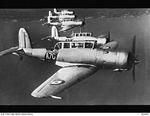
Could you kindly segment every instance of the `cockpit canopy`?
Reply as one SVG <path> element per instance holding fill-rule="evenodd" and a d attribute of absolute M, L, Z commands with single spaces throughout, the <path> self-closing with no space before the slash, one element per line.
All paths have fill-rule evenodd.
<path fill-rule="evenodd" d="M 72 36 L 77 37 L 88 36 L 92 36 L 92 33 L 88 32 L 84 32 L 80 33 L 73 33 Z"/>
<path fill-rule="evenodd" d="M 93 49 L 94 47 L 94 42 L 87 42 L 83 41 L 85 42 L 60 42 L 56 43 L 56 46 L 55 44 L 54 49 L 59 50 L 59 49 L 70 48 L 89 48 Z"/>

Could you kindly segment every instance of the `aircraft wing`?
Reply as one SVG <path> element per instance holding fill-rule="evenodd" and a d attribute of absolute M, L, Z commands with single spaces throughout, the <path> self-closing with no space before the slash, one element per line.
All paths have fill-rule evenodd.
<path fill-rule="evenodd" d="M 12 47 L 6 50 L 0 52 L 0 56 L 1 56 L 5 55 L 10 54 L 18 50 L 18 46 L 14 47 Z"/>
<path fill-rule="evenodd" d="M 54 96 L 57 94 L 61 92 L 65 89 L 69 87 L 78 82 L 79 82 L 85 78 L 86 78 L 93 74 L 98 70 L 97 67 L 89 66 L 82 65 L 84 66 L 79 65 L 81 66 L 72 66 L 64 67 L 59 70 L 53 75 L 44 82 L 37 88 L 31 93 L 32 96 L 40 98 L 43 97 L 50 97 L 58 99 L 61 99 L 61 97 Z"/>

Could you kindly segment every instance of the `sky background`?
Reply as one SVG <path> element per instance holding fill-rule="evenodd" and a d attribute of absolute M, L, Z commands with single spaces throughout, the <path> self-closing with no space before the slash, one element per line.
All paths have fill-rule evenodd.
<path fill-rule="evenodd" d="M 63 96 L 63 100 L 59 100 L 48 98 L 40 98 L 42 99 L 35 98 L 30 95 L 32 91 L 48 78 L 54 74 L 60 68 L 47 62 L 41 61 L 35 58 L 24 56 L 23 61 L 20 61 L 18 56 L 11 55 L 0 57 L 0 79 L 1 77 L 0 86 L 0 105 L 141 105 L 150 104 L 150 77 L 149 79 L 150 71 L 150 15 L 149 13 L 150 9 L 69 9 L 74 11 L 78 18 L 86 18 L 86 25 L 82 29 L 82 31 L 92 32 L 94 36 L 107 33 L 109 30 L 111 33 L 111 38 L 119 42 L 119 50 L 124 50 L 131 51 L 131 44 L 133 36 L 136 35 L 137 39 L 136 49 L 136 53 L 141 61 L 141 63 L 136 66 L 136 81 L 137 82 L 133 83 L 131 71 L 123 72 L 121 73 L 110 70 L 100 70 L 96 73 L 88 78 L 73 86 L 63 92 L 59 96 Z M 51 34 L 51 29 L 46 26 L 42 26 L 42 24 L 39 20 L 43 17 L 47 15 L 49 9 L 0 9 L 0 51 L 7 49 L 10 47 L 18 45 L 18 32 L 19 28 L 23 27 L 29 32 L 30 38 L 32 42 L 37 42 L 43 37 L 47 36 Z M 32 47 L 36 48 L 40 48 L 44 47 L 49 48 L 52 46 L 50 42 L 42 41 Z M 69 36 L 72 31 L 79 32 L 80 30 L 79 28 L 75 28 L 65 33 L 60 33 L 60 35 L 65 35 Z"/>

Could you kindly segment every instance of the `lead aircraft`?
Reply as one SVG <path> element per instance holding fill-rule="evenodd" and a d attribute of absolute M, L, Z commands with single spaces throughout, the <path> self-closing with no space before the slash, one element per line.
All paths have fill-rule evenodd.
<path fill-rule="evenodd" d="M 54 8 L 54 14 L 55 12 L 56 16 L 51 14 L 53 13 L 50 11 L 49 12 L 49 16 L 45 17 L 46 18 L 39 20 L 41 21 L 45 21 L 47 22 L 42 24 L 42 25 L 53 26 L 59 26 L 61 27 L 60 31 L 66 31 L 78 26 L 82 26 L 86 23 L 85 22 L 84 20 L 76 19 L 75 18 L 75 14 L 74 16 L 73 11 L 63 10 L 61 12 L 57 12 L 56 8 L 55 10 Z"/>
<path fill-rule="evenodd" d="M 97 72 L 98 70 L 103 69 L 110 69 L 116 71 L 121 71 L 128 70 L 132 69 L 133 75 L 133 79 L 135 79 L 134 74 L 135 68 L 135 64 L 139 63 L 139 60 L 136 58 L 135 53 L 135 43 L 136 38 L 134 36 L 132 51 L 130 52 L 119 51 L 113 50 L 113 48 L 110 50 L 105 50 L 97 48 L 92 48 L 86 47 L 85 42 L 83 47 L 73 47 L 74 44 L 70 44 L 70 46 L 65 48 L 63 44 L 61 49 L 48 50 L 45 48 L 32 48 L 28 34 L 24 28 L 20 28 L 18 36 L 19 45 L 15 47 L 10 48 L 10 49 L 0 52 L 0 56 L 6 55 L 7 54 L 11 54 L 11 53 L 19 56 L 21 55 L 25 55 L 35 57 L 46 61 L 53 62 L 57 65 L 61 67 L 55 74 L 50 77 L 32 92 L 31 95 L 36 98 L 49 97 L 57 99 L 62 99 L 62 97 L 59 97 L 58 94 L 69 87 L 82 80 Z"/>

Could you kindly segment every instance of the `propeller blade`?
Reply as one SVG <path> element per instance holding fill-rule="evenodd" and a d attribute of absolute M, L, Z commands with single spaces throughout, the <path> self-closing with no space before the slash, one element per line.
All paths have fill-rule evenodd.
<path fill-rule="evenodd" d="M 132 53 L 134 56 L 135 58 L 135 51 L 136 47 L 135 49 L 136 45 L 135 47 L 136 41 L 136 36 L 133 37 L 132 48 Z"/>
<path fill-rule="evenodd" d="M 136 36 L 133 37 L 132 48 L 132 76 L 134 83 L 135 81 L 135 67 L 136 63 L 135 62 L 137 58 L 136 58 L 135 54 L 136 50 L 135 52 L 136 46 Z"/>
<path fill-rule="evenodd" d="M 83 20 L 83 27 L 86 23 L 84 22 L 86 22 L 85 17 Z"/>
<path fill-rule="evenodd" d="M 110 36 L 110 32 L 109 30 L 107 36 L 109 43 L 111 41 Z"/>
<path fill-rule="evenodd" d="M 82 32 L 83 28 L 84 30 L 85 22 L 85 17 L 80 21 L 82 21 L 82 25 L 80 25 L 80 32 Z"/>
<path fill-rule="evenodd" d="M 132 70 L 132 74 L 133 82 L 135 82 L 135 65 L 134 63 Z"/>

